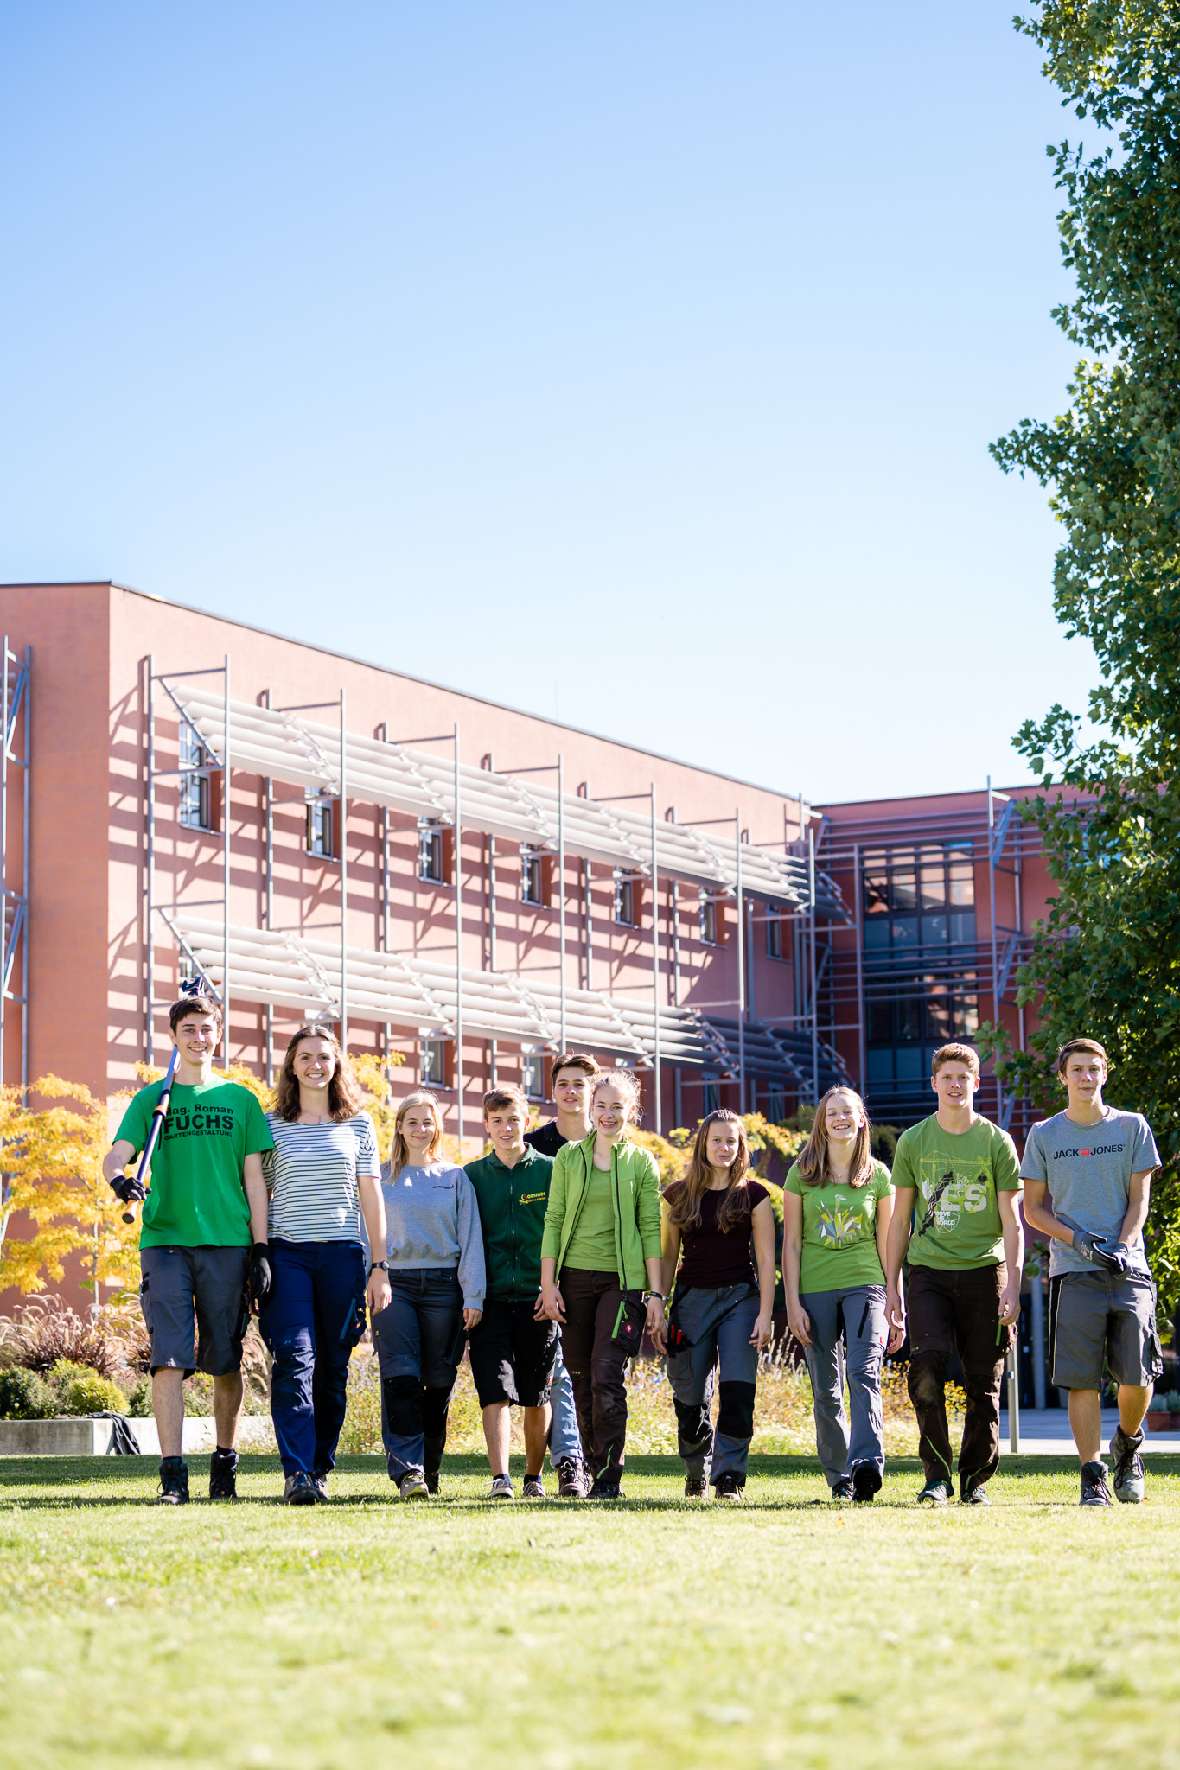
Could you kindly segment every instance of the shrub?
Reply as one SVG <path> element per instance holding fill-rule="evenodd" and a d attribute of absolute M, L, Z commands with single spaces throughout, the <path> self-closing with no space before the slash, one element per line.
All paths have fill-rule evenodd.
<path fill-rule="evenodd" d="M 57 1298 L 36 1298 L 16 1309 L 11 1319 L 0 1322 L 0 1362 L 46 1373 L 61 1359 L 110 1377 L 129 1361 L 125 1334 L 118 1331 L 109 1316 L 96 1321 L 83 1318 Z"/>
<path fill-rule="evenodd" d="M 127 1412 L 131 1418 L 149 1418 L 152 1414 L 152 1385 L 149 1377 L 140 1377 L 129 1390 Z"/>
<path fill-rule="evenodd" d="M 54 1396 L 49 1386 L 39 1374 L 20 1365 L 0 1369 L 0 1418 L 16 1420 L 40 1419 L 52 1416 L 56 1410 Z"/>
<path fill-rule="evenodd" d="M 68 1416 L 81 1416 L 105 1412 L 127 1413 L 128 1397 L 116 1383 L 89 1367 L 67 1359 L 58 1359 L 48 1372 L 48 1384 L 56 1404 L 55 1411 Z"/>

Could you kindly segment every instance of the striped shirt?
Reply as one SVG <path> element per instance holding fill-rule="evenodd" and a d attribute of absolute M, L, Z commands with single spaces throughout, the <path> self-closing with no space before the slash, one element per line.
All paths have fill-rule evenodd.
<path fill-rule="evenodd" d="M 269 1197 L 269 1233 L 272 1238 L 297 1242 L 330 1241 L 365 1242 L 365 1232 L 359 1197 L 359 1178 L 378 1178 L 380 1170 L 375 1129 L 369 1113 L 361 1112 L 341 1122 L 308 1124 L 290 1123 L 271 1111 L 266 1116 L 276 1147 L 262 1158 Z"/>

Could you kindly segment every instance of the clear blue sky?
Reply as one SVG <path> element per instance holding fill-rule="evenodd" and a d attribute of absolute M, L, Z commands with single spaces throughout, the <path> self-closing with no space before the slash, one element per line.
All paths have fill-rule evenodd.
<path fill-rule="evenodd" d="M 1019 721 L 1060 699 L 1080 708 L 1095 667 L 1081 641 L 1067 643 L 1051 616 L 1054 527 L 1040 487 L 1003 479 L 985 445 L 1021 417 L 1061 411 L 1073 356 L 1048 315 L 1070 286 L 1059 263 L 1047 142 L 1071 130 L 1005 0 L 872 0 L 553 4 L 391 3 L 17 4 L 0 5 L 0 146 L 4 158 L 0 580 L 108 577 L 822 800 L 931 791 L 1024 777 L 1009 745 Z"/>

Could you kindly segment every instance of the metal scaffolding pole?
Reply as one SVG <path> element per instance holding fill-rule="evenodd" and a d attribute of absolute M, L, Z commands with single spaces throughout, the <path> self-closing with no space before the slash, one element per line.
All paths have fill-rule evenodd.
<path fill-rule="evenodd" d="M 993 1022 L 998 1027 L 1000 1021 L 998 943 L 996 920 L 997 910 L 996 877 L 996 858 L 994 848 L 995 811 L 992 778 L 990 773 L 987 777 L 987 839 L 990 927 L 990 944 Z M 996 1117 L 998 1122 L 1003 1123 L 1002 1106 L 1002 1089 L 998 1070 L 995 1074 L 996 1096 Z"/>
<path fill-rule="evenodd" d="M 380 951 L 389 952 L 390 920 L 390 835 L 389 808 L 382 803 L 380 812 Z M 392 1035 L 392 1023 L 384 1022 L 383 1060 L 388 1058 Z M 388 742 L 388 728 L 386 722 L 381 721 L 376 734 L 382 742 Z"/>
<path fill-rule="evenodd" d="M 340 691 L 339 734 L 339 789 L 338 812 L 340 882 L 340 1042 L 342 1050 L 347 1050 L 348 1040 L 347 944 L 348 924 L 348 795 L 346 729 L 346 690 L 342 687 Z"/>
<path fill-rule="evenodd" d="M 818 1102 L 820 1096 L 819 1083 L 819 1049 L 816 944 L 816 868 L 814 830 L 809 822 L 807 833 L 808 849 L 808 875 L 809 907 L 807 921 L 809 956 L 812 1068 L 813 1099 Z"/>
<path fill-rule="evenodd" d="M 661 1034 L 659 898 L 659 883 L 656 806 L 656 790 L 654 780 L 651 785 L 650 836 L 651 851 L 652 945 L 654 1128 L 657 1135 L 662 1135 L 662 1053 Z"/>
<path fill-rule="evenodd" d="M 273 784 L 269 775 L 263 777 L 264 845 L 264 927 L 269 932 L 273 919 Z M 273 1084 L 273 1004 L 268 1001 L 264 1006 L 264 1076 L 268 1085 Z M 269 707 L 271 694 L 267 690 L 262 692 L 260 704 Z"/>
<path fill-rule="evenodd" d="M 226 1062 L 230 1062 L 230 1015 L 231 997 L 230 974 L 230 906 L 231 872 L 231 819 L 232 801 L 231 778 L 231 710 L 230 659 L 228 652 L 224 657 L 224 720 L 222 796 L 223 838 L 223 890 L 224 894 L 222 1003 L 223 1021 L 223 1054 Z"/>
<path fill-rule="evenodd" d="M 738 984 L 739 1113 L 746 1112 L 746 1055 L 745 1051 L 746 993 L 745 964 L 745 908 L 742 857 L 742 836 L 739 807 L 734 812 L 735 828 L 736 921 L 736 955 Z"/>
<path fill-rule="evenodd" d="M 557 760 L 557 877 L 556 883 L 558 915 L 559 1022 L 561 1051 L 565 1051 L 567 1047 L 566 955 L 565 846 L 564 783 L 564 755 L 559 752 Z"/>
<path fill-rule="evenodd" d="M 462 914 L 462 780 L 460 764 L 460 727 L 456 720 L 453 729 L 453 787 L 454 809 L 453 846 L 456 957 L 455 962 L 456 1009 L 455 1016 L 454 1071 L 457 1111 L 457 1131 L 460 1157 L 462 1157 L 465 1131 L 463 1042 L 463 937 Z"/>
<path fill-rule="evenodd" d="M 154 1066 L 154 1041 L 153 1006 L 155 998 L 154 963 L 155 757 L 154 702 L 154 658 L 149 653 L 146 659 L 146 714 L 147 738 L 145 803 L 146 807 L 144 913 L 145 993 L 143 1059 L 146 1064 Z"/>
<path fill-rule="evenodd" d="M 20 1081 L 22 1104 L 28 1105 L 30 1016 L 30 946 L 31 830 L 31 678 L 32 648 L 26 645 L 24 652 L 23 736 L 22 833 L 22 882 L 23 916 L 21 946 L 22 1001 L 21 1006 L 21 1068 Z"/>
<path fill-rule="evenodd" d="M 867 1092 L 863 938 L 863 884 L 861 870 L 861 848 L 858 841 L 853 847 L 853 887 L 855 898 L 855 913 L 854 917 L 857 1007 L 856 1021 L 858 1044 L 858 1086 L 862 1096 Z"/>

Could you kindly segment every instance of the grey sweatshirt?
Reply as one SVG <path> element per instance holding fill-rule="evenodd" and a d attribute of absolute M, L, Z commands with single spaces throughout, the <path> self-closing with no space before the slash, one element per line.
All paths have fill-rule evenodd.
<path fill-rule="evenodd" d="M 387 1220 L 387 1258 L 392 1272 L 444 1268 L 457 1269 L 464 1308 L 483 1310 L 486 1290 L 486 1274 L 482 1231 L 474 1188 L 462 1168 L 438 1161 L 424 1166 L 404 1165 L 393 1179 L 388 1162 L 382 1166 L 382 1184 Z"/>

